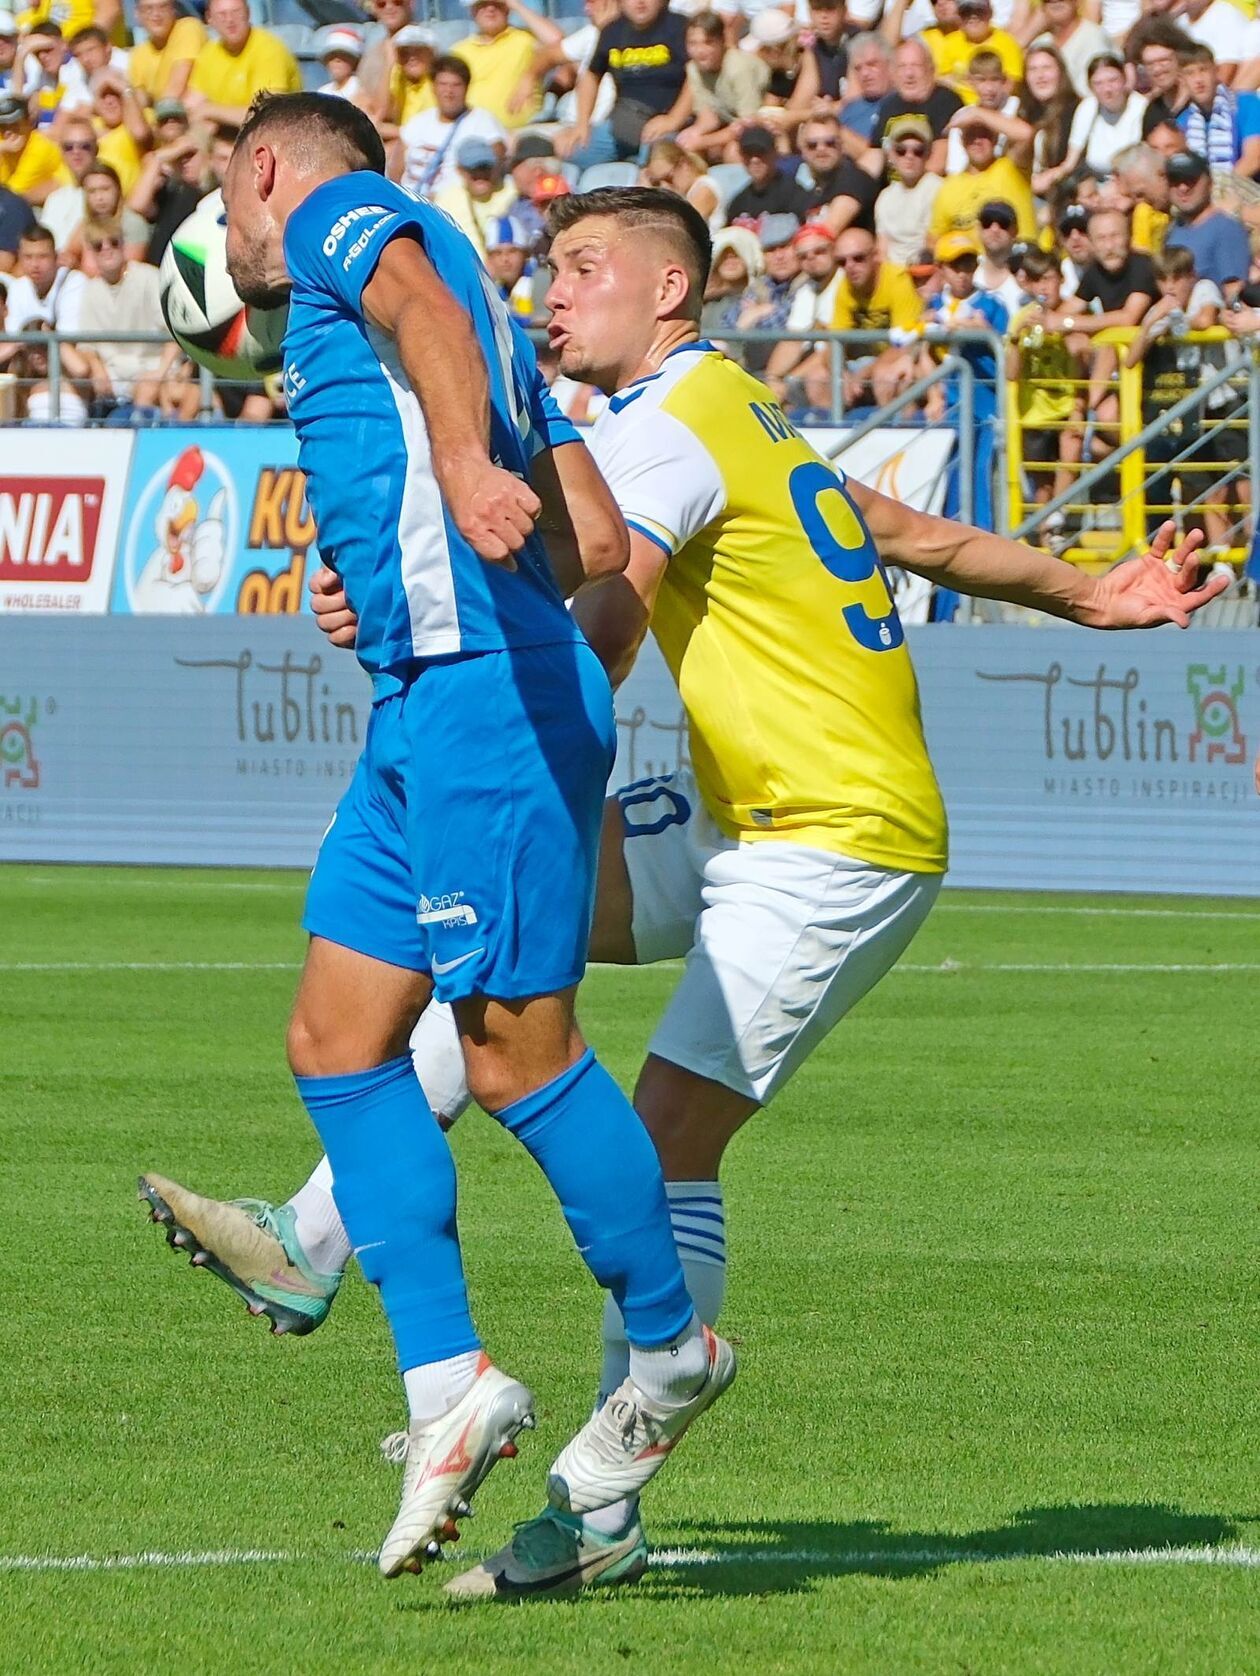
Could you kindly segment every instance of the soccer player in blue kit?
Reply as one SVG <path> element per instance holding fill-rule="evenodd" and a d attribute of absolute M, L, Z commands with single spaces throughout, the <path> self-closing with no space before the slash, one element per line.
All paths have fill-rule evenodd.
<path fill-rule="evenodd" d="M 549 400 L 532 355 L 464 237 L 445 216 L 385 180 L 383 146 L 366 116 L 344 100 L 298 93 L 258 101 L 241 130 L 223 183 L 229 271 L 243 300 L 264 307 L 289 297 L 284 380 L 321 547 L 359 617 L 357 654 L 373 680 L 373 707 L 362 757 L 319 852 L 302 922 L 311 938 L 287 1039 L 296 1085 L 332 1162 L 336 1201 L 365 1275 L 382 1293 L 411 1413 L 401 1507 L 379 1557 L 385 1575 L 420 1569 L 533 1410 L 529 1391 L 488 1362 L 470 1318 L 456 1228 L 454 1163 L 413 1073 L 407 1039 L 432 995 L 454 1006 L 473 1097 L 528 1149 L 556 1193 L 585 1263 L 622 1309 L 631 1346 L 630 1377 L 556 1458 L 548 1484 L 553 1506 L 582 1514 L 637 1492 L 734 1375 L 734 1353 L 696 1318 L 675 1249 L 659 1165 L 646 1130 L 579 1034 L 573 1004 L 586 956 L 603 797 L 615 750 L 612 699 L 603 669 L 568 616 L 554 575 L 617 573 L 627 558 L 621 519 L 582 442 Z"/>

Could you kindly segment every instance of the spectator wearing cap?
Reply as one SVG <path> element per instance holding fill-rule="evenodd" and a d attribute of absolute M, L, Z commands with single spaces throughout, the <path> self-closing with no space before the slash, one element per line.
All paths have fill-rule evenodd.
<path fill-rule="evenodd" d="M 546 204 L 559 193 L 547 190 L 552 182 L 559 183 L 565 193 L 570 189 L 554 153 L 554 143 L 549 136 L 535 131 L 516 134 L 512 146 L 509 175 L 517 195 L 512 210 L 513 217 L 529 236 L 531 250 L 540 249 L 545 230 L 543 217 Z"/>
<path fill-rule="evenodd" d="M 1129 89 L 1123 60 L 1110 51 L 1092 59 L 1088 70 L 1089 96 L 1082 99 L 1073 119 L 1066 157 L 1058 169 L 1049 172 L 1055 180 L 1072 175 L 1084 164 L 1100 179 L 1110 175 L 1115 154 L 1141 140 L 1145 100 L 1142 95 Z"/>
<path fill-rule="evenodd" d="M 18 247 L 21 236 L 36 223 L 34 213 L 27 201 L 5 188 L 0 188 L 0 274 L 12 273 L 16 265 Z"/>
<path fill-rule="evenodd" d="M 137 0 L 136 17 L 148 38 L 132 48 L 128 71 L 130 81 L 151 106 L 163 100 L 181 100 L 186 92 L 197 57 L 208 41 L 206 30 L 197 17 L 180 15 L 174 0 Z"/>
<path fill-rule="evenodd" d="M 792 332 L 830 329 L 835 310 L 835 300 L 841 274 L 836 242 L 826 226 L 811 221 L 797 231 L 793 239 L 802 275 L 792 295 L 785 329 Z M 778 398 L 794 411 L 805 410 L 810 418 L 830 413 L 831 404 L 830 385 L 830 362 L 825 344 L 814 344 L 798 339 L 787 339 L 774 346 L 765 369 L 765 379 Z"/>
<path fill-rule="evenodd" d="M 60 149 L 49 137 L 36 131 L 23 99 L 11 95 L 0 97 L 0 184 L 38 208 L 58 186 L 73 183 L 73 178 L 63 159 Z"/>
<path fill-rule="evenodd" d="M 1213 281 L 1231 302 L 1249 276 L 1250 248 L 1247 232 L 1239 220 L 1212 205 L 1212 178 L 1206 159 L 1192 152 L 1169 158 L 1166 167 L 1174 223 L 1165 240 L 1165 249 L 1184 248 L 1193 252 L 1198 277 Z"/>
<path fill-rule="evenodd" d="M 852 63 L 846 30 L 847 18 L 844 0 L 809 0 L 809 29 L 802 38 L 799 68 L 789 107 L 792 118 L 801 119 L 813 115 L 839 115 Z"/>
<path fill-rule="evenodd" d="M 757 234 L 765 272 L 751 280 L 743 293 L 731 300 L 719 324 L 719 330 L 749 330 L 772 331 L 786 328 L 795 285 L 800 273 L 800 261 L 794 239 L 800 227 L 797 216 L 789 214 L 768 214 L 763 219 Z M 727 351 L 751 371 L 759 373 L 764 370 L 776 345 L 765 341 L 730 345 Z"/>
<path fill-rule="evenodd" d="M 86 215 L 82 181 L 98 161 L 98 149 L 95 129 L 89 117 L 78 115 L 64 120 L 59 129 L 59 146 L 71 178 L 67 184 L 57 187 L 48 197 L 41 208 L 39 220 L 53 232 L 58 252 L 64 251 L 72 235 Z"/>
<path fill-rule="evenodd" d="M 431 77 L 437 55 L 436 36 L 425 26 L 407 22 L 395 31 L 389 41 L 392 63 L 382 92 L 375 98 L 368 98 L 370 111 L 383 138 L 388 142 L 398 139 L 402 127 L 416 115 L 432 107 L 436 100 Z"/>
<path fill-rule="evenodd" d="M 193 119 L 233 128 L 242 124 L 253 99 L 260 92 L 300 92 L 302 79 L 294 57 L 278 37 L 252 23 L 247 0 L 209 0 L 205 18 L 217 37 L 200 48 L 183 99 Z"/>
<path fill-rule="evenodd" d="M 155 414 L 158 404 L 158 383 L 165 347 L 161 344 L 115 344 L 91 340 L 91 333 L 161 332 L 163 325 L 157 269 L 146 263 L 129 260 L 122 223 L 115 219 L 89 220 L 85 229 L 85 241 L 94 258 L 97 274 L 84 284 L 79 326 L 84 339 L 78 346 L 88 361 L 95 397 L 115 411 L 116 420 Z"/>
<path fill-rule="evenodd" d="M 1056 225 L 1059 242 L 1064 252 L 1061 268 L 1064 294 L 1075 296 L 1083 273 L 1093 260 L 1093 252 L 1088 233 L 1090 213 L 1084 206 L 1072 204 L 1063 210 Z"/>
<path fill-rule="evenodd" d="M 517 198 L 516 188 L 510 180 L 505 181 L 500 152 L 495 146 L 483 139 L 470 139 L 459 142 L 455 155 L 457 182 L 437 196 L 433 202 L 452 218 L 480 252 L 484 254 L 486 232 L 493 220 L 508 213 Z"/>
<path fill-rule="evenodd" d="M 1005 334 L 1009 319 L 1007 308 L 997 296 L 977 290 L 976 277 L 982 249 L 972 235 L 951 231 L 938 240 L 934 248 L 941 286 L 926 308 L 923 324 L 934 336 L 921 348 L 915 370 L 922 377 L 947 356 L 968 362 L 973 372 L 970 388 L 973 425 L 972 472 L 972 520 L 981 527 L 993 527 L 992 474 L 998 394 L 998 372 L 995 352 L 990 342 L 979 340 L 941 342 L 938 334 L 950 337 L 963 331 Z M 924 416 L 929 423 L 961 424 L 961 373 L 955 370 L 932 386 L 924 403 Z M 946 484 L 945 515 L 957 516 L 961 508 L 959 462 L 952 459 Z"/>
<path fill-rule="evenodd" d="M 541 89 L 534 70 L 537 46 L 554 47 L 562 40 L 562 30 L 548 18 L 530 9 L 522 0 L 465 0 L 471 11 L 474 32 L 454 45 L 453 54 L 464 59 L 472 72 L 468 100 L 476 108 L 488 111 L 505 130 L 521 127 L 535 119 L 541 107 Z M 523 27 L 514 26 L 509 20 L 514 17 Z"/>
<path fill-rule="evenodd" d="M 578 80 L 576 122 L 557 137 L 557 154 L 569 157 L 581 167 L 636 156 L 643 145 L 684 130 L 693 113 L 687 81 L 686 19 L 667 9 L 666 0 L 623 0 L 621 15 L 602 27 L 594 54 Z M 608 121 L 593 127 L 593 115 L 603 76 L 611 75 L 617 92 Z"/>
<path fill-rule="evenodd" d="M 1082 100 L 1089 95 L 1089 66 L 1099 55 L 1114 51 L 1113 42 L 1097 22 L 1083 15 L 1080 0 L 1042 0 L 1041 6 L 1033 8 L 1031 29 L 1034 37 L 1030 45 L 1051 44 L 1057 49 L 1065 65 L 1075 91 Z"/>
<path fill-rule="evenodd" d="M 24 231 L 19 240 L 17 258 L 17 277 L 10 280 L 8 287 L 9 319 L 20 322 L 40 320 L 59 331 L 74 332 L 78 329 L 85 279 L 78 270 L 58 264 L 53 236 L 47 228 L 37 224 Z"/>
<path fill-rule="evenodd" d="M 317 89 L 320 93 L 356 101 L 363 92 L 357 71 L 363 55 L 363 40 L 359 31 L 350 25 L 336 25 L 323 31 L 319 47 L 319 59 L 330 78 Z"/>
<path fill-rule="evenodd" d="M 492 218 L 485 232 L 484 264 L 493 282 L 512 313 L 524 321 L 534 318 L 537 312 L 534 286 L 531 274 L 531 241 L 529 235 L 512 215 Z"/>
<path fill-rule="evenodd" d="M 1005 201 L 1015 210 L 1019 236 L 1030 241 L 1037 236 L 1037 222 L 1030 184 L 1010 157 L 995 157 L 996 137 L 992 129 L 979 121 L 965 119 L 961 131 L 966 157 L 965 171 L 945 179 L 934 204 L 930 233 L 935 241 L 949 231 L 977 232 L 980 205 L 997 200 Z"/>
<path fill-rule="evenodd" d="M 937 83 L 932 55 L 921 39 L 908 39 L 898 44 L 893 55 L 893 91 L 881 103 L 875 125 L 875 143 L 881 147 L 894 119 L 912 114 L 924 118 L 932 131 L 933 143 L 927 167 L 938 175 L 945 172 L 947 152 L 946 131 L 951 118 L 962 108 L 963 102 L 957 93 Z M 882 157 L 876 152 L 872 154 L 872 170 L 882 167 Z"/>
<path fill-rule="evenodd" d="M 722 230 L 713 240 L 713 254 L 705 290 L 700 324 L 702 337 L 709 338 L 726 317 L 730 303 L 742 295 L 753 280 L 764 274 L 765 266 L 759 239 L 750 228 L 742 226 L 733 226 Z"/>
<path fill-rule="evenodd" d="M 128 198 L 128 208 L 138 214 L 149 227 L 145 260 L 158 267 L 171 238 L 207 191 L 206 158 L 199 140 L 185 130 L 149 154 L 143 164 L 140 178 Z M 159 117 L 164 107 L 163 101 L 156 107 Z"/>
<path fill-rule="evenodd" d="M 928 241 L 933 206 L 943 184 L 941 177 L 926 170 L 933 139 L 931 128 L 924 117 L 909 115 L 894 119 L 882 147 L 887 160 L 888 184 L 879 192 L 874 209 L 874 222 L 881 253 L 896 264 L 909 267 Z"/>
<path fill-rule="evenodd" d="M 903 339 L 917 332 L 923 311 L 923 303 L 906 269 L 880 257 L 873 236 L 865 230 L 850 227 L 837 239 L 837 255 L 841 270 L 831 325 L 836 331 L 889 331 Z M 902 343 L 857 349 L 845 362 L 844 399 L 846 407 L 888 404 L 913 378 L 914 356 Z"/>
<path fill-rule="evenodd" d="M 879 33 L 867 31 L 854 36 L 847 44 L 849 71 L 844 90 L 846 96 L 837 113 L 843 129 L 859 143 L 849 151 L 856 159 L 877 142 L 876 123 L 882 102 L 892 90 L 892 49 Z M 805 78 L 807 66 L 803 66 L 798 85 L 798 93 Z"/>
<path fill-rule="evenodd" d="M 789 108 L 796 88 L 801 65 L 801 54 L 797 27 L 793 18 L 776 6 L 770 6 L 752 16 L 747 32 L 740 40 L 740 49 L 758 59 L 768 74 L 758 120 L 773 124 L 776 130 L 789 131 L 796 125 Z"/>
<path fill-rule="evenodd" d="M 1210 47 L 1195 43 L 1182 64 L 1182 77 L 1188 98 L 1176 118 L 1185 135 L 1190 152 L 1206 157 L 1213 172 L 1231 172 L 1240 159 L 1242 144 L 1237 97 L 1222 81 L 1217 64 Z"/>
<path fill-rule="evenodd" d="M 1211 49 L 1223 80 L 1229 84 L 1233 83 L 1240 64 L 1260 56 L 1260 25 L 1246 15 L 1240 20 L 1239 9 L 1225 0 L 1185 0 L 1179 19 L 1180 25 L 1192 40 Z"/>
<path fill-rule="evenodd" d="M 1024 291 L 1013 270 L 1012 253 L 1016 244 L 1017 222 L 1014 211 L 1007 202 L 996 200 L 984 203 L 978 212 L 979 260 L 975 277 L 976 290 L 980 293 L 996 297 L 1003 305 L 1009 318 L 1023 305 Z"/>
<path fill-rule="evenodd" d="M 691 122 L 678 136 L 678 145 L 707 158 L 719 159 L 737 142 L 740 125 L 754 118 L 762 104 L 770 78 L 769 70 L 760 57 L 727 45 L 725 24 L 714 11 L 701 11 L 689 20 L 686 32 L 687 66 L 686 73 L 693 113 Z"/>
<path fill-rule="evenodd" d="M 739 157 L 749 175 L 749 183 L 733 197 L 728 207 L 729 220 L 758 220 L 763 216 L 773 214 L 794 215 L 799 224 L 809 217 L 810 194 L 779 168 L 777 142 L 769 129 L 757 123 L 744 129 L 739 139 Z"/>
<path fill-rule="evenodd" d="M 480 140 L 493 148 L 501 163 L 506 155 L 507 133 L 489 111 L 468 104 L 471 73 L 465 60 L 452 54 L 436 59 L 433 69 L 434 106 L 411 118 L 401 129 L 398 163 L 402 185 L 419 197 L 432 199 L 458 184 L 456 153 L 466 142 Z"/>
<path fill-rule="evenodd" d="M 948 130 L 947 176 L 961 173 L 968 165 L 960 128 L 969 121 L 985 126 L 994 134 L 996 156 L 1009 155 L 1020 164 L 1021 172 L 1025 172 L 1034 137 L 1034 129 L 1019 113 L 1019 100 L 998 56 L 993 52 L 981 51 L 974 55 L 968 71 L 966 86 L 974 101 L 952 118 Z"/>

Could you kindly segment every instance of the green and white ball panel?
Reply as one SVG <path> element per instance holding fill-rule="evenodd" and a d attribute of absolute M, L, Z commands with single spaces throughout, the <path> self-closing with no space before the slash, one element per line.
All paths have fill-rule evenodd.
<path fill-rule="evenodd" d="M 226 235 L 221 194 L 216 191 L 203 200 L 175 233 L 163 257 L 160 272 L 160 295 L 164 317 L 173 337 L 193 360 L 224 380 L 253 381 L 280 370 L 282 363 L 281 342 L 287 321 L 287 308 L 265 310 L 244 306 L 231 283 L 226 264 Z"/>

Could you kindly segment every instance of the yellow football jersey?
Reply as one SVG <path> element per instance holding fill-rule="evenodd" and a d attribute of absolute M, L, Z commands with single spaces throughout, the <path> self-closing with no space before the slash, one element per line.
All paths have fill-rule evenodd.
<path fill-rule="evenodd" d="M 869 532 L 838 470 L 819 456 L 786 420 L 766 387 L 706 343 L 675 350 L 660 372 L 612 396 L 592 432 L 592 450 L 629 524 L 670 555 L 651 625 L 681 693 L 689 724 L 692 761 L 705 802 L 723 831 L 742 840 L 789 839 L 891 869 L 935 873 L 946 867 L 946 816 L 922 731 L 917 686 L 903 631 Z"/>

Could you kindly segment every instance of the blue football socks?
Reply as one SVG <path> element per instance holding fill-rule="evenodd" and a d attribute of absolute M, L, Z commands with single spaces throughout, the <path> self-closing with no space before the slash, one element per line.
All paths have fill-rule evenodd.
<path fill-rule="evenodd" d="M 408 1055 L 371 1070 L 342 1076 L 295 1077 L 297 1089 L 328 1153 L 333 1172 L 335 1201 L 366 1279 L 379 1289 L 402 1371 L 478 1349 L 479 1341 L 471 1319 L 456 1227 L 456 1174 L 449 1147 L 422 1094 Z"/>
<path fill-rule="evenodd" d="M 670 1226 L 669 1211 L 657 1156 L 649 1135 L 621 1090 L 588 1049 L 573 1066 L 549 1083 L 494 1115 L 525 1146 L 555 1191 L 579 1251 L 595 1279 L 612 1294 L 622 1312 L 629 1342 L 647 1347 L 668 1345 L 687 1329 L 694 1316 Z M 340 1191 L 340 1174 L 334 1157 L 334 1171 Z"/>

